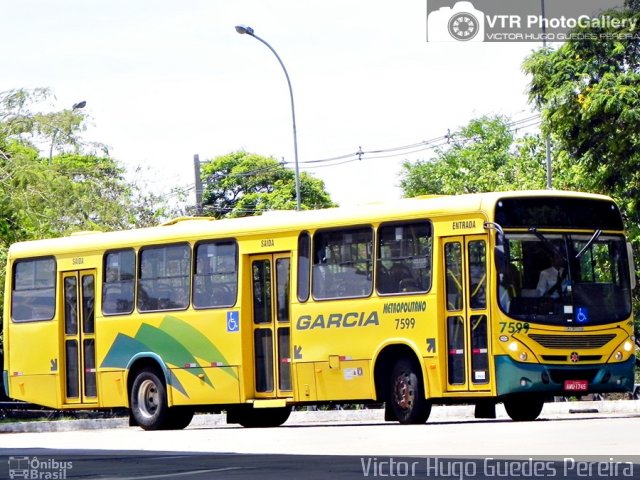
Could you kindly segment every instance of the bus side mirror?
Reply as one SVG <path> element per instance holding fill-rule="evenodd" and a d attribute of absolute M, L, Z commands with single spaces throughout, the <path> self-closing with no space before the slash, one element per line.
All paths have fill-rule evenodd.
<path fill-rule="evenodd" d="M 629 266 L 630 276 L 630 282 L 631 290 L 635 289 L 637 284 L 636 279 L 635 265 L 634 260 L 632 244 L 629 242 L 627 242 L 627 249 Z"/>

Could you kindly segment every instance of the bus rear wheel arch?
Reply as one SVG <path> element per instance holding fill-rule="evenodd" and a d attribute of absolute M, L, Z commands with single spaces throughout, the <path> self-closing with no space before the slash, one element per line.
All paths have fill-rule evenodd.
<path fill-rule="evenodd" d="M 429 416 L 432 403 L 425 398 L 425 392 L 423 374 L 418 359 L 410 348 L 401 345 L 389 346 L 381 353 L 376 361 L 375 372 L 376 391 L 378 399 L 385 401 L 385 421 L 397 421 L 403 424 L 421 424 L 426 422 Z"/>

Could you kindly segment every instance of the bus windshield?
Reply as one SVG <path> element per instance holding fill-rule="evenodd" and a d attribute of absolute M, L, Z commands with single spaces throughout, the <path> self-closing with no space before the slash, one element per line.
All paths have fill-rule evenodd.
<path fill-rule="evenodd" d="M 630 282 L 625 241 L 623 236 L 604 234 L 598 230 L 592 233 L 541 233 L 531 228 L 528 233 L 505 233 L 503 247 L 497 249 L 498 287 L 499 303 L 503 312 L 516 319 L 540 324 L 585 326 L 623 321 L 631 314 Z"/>

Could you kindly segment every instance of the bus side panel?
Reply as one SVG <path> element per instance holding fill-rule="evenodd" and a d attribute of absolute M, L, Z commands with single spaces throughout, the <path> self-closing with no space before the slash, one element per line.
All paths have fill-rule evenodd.
<path fill-rule="evenodd" d="M 98 390 L 100 393 L 100 407 L 121 407 L 128 406 L 128 391 L 127 393 L 124 371 L 102 371 L 98 373 Z"/>
<path fill-rule="evenodd" d="M 314 301 L 294 305 L 292 342 L 296 355 L 297 375 L 305 375 L 304 379 L 298 378 L 297 386 L 311 390 L 314 383 L 318 401 L 377 399 L 374 381 L 374 360 L 392 362 L 383 366 L 390 371 L 397 357 L 384 356 L 385 360 L 379 360 L 381 350 L 403 348 L 407 355 L 414 355 L 416 359 L 429 358 L 432 363 L 437 363 L 436 351 L 428 351 L 430 344 L 425 339 L 435 339 L 437 333 L 435 296 L 424 294 L 378 297 L 373 294 L 370 298 Z M 315 400 L 300 390 L 295 398 L 300 401 Z M 308 376 L 309 368 L 300 366 L 313 364 L 314 378 Z"/>
<path fill-rule="evenodd" d="M 352 361 L 340 361 L 337 357 L 334 361 L 332 358 L 329 362 L 316 362 L 315 365 L 317 391 L 320 398 L 327 399 L 355 400 L 364 399 L 370 399 L 374 398 L 373 386 L 369 380 L 372 376 L 370 369 L 370 361 L 366 360 Z"/>
<path fill-rule="evenodd" d="M 102 317 L 99 323 L 99 375 L 102 380 L 102 406 L 128 406 L 127 384 L 133 382 L 126 371 L 140 360 L 156 362 L 167 374 L 167 398 L 169 405 L 225 404 L 240 402 L 240 376 L 238 367 L 241 355 L 239 334 L 236 330 L 227 331 L 227 313 L 234 308 L 195 311 L 155 312 L 139 315 Z"/>
<path fill-rule="evenodd" d="M 189 372 L 190 369 L 171 369 L 171 374 L 177 378 L 179 384 L 172 385 L 172 405 L 224 404 L 240 403 L 240 388 L 238 367 L 200 368 L 200 373 L 196 375 Z"/>
<path fill-rule="evenodd" d="M 9 382 L 9 396 L 15 399 L 56 408 L 61 407 L 60 386 L 60 373 L 61 359 L 58 342 L 51 340 L 59 338 L 57 321 L 49 321 L 26 323 L 8 323 L 9 331 L 5 333 L 12 345 L 24 345 L 26 347 L 22 350 L 11 348 L 6 351 Z"/>
<path fill-rule="evenodd" d="M 58 375 L 27 375 L 23 376 L 13 376 L 9 377 L 9 388 L 10 398 L 40 405 L 52 408 L 60 408 L 60 402 L 57 394 L 58 390 Z"/>
<path fill-rule="evenodd" d="M 317 394 L 315 376 L 315 363 L 295 363 L 293 365 L 296 381 L 296 389 L 294 392 L 296 401 L 306 402 L 311 401 L 317 401 Z"/>

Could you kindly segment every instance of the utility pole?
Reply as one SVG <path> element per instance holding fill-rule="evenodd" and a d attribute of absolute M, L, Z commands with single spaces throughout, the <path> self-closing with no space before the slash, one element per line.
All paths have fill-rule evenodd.
<path fill-rule="evenodd" d="M 551 153 L 551 146 L 550 135 L 551 134 L 547 133 L 545 141 L 546 145 L 546 155 L 547 185 L 547 189 L 552 189 L 552 176 Z M 541 0 L 541 11 L 543 23 L 542 24 L 543 44 L 543 48 L 546 48 L 547 44 L 546 40 L 545 5 L 545 0 Z"/>
<path fill-rule="evenodd" d="M 202 205 L 203 188 L 202 183 L 201 177 L 200 166 L 199 154 L 194 154 L 194 162 L 195 184 L 196 208 L 196 214 L 201 215 L 203 210 Z"/>

